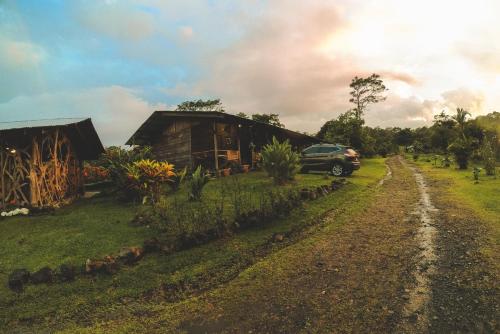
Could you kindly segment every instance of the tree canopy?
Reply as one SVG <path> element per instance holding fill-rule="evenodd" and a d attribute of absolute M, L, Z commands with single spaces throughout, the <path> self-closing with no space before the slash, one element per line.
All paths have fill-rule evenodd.
<path fill-rule="evenodd" d="M 279 118 L 279 114 L 274 114 L 270 113 L 272 114 L 254 114 L 251 116 L 252 120 L 261 122 L 265 123 L 279 127 L 284 128 L 284 124 L 281 123 Z"/>
<path fill-rule="evenodd" d="M 225 112 L 224 108 L 220 100 L 221 99 L 207 100 L 202 100 L 201 99 L 194 101 L 187 101 L 183 102 L 177 106 L 176 111 L 196 111 L 211 112 L 209 111 Z"/>
<path fill-rule="evenodd" d="M 351 97 L 349 101 L 355 105 L 353 109 L 356 118 L 361 119 L 364 113 L 369 105 L 387 100 L 383 93 L 388 90 L 378 74 L 372 74 L 370 77 L 362 78 L 355 76 L 352 80 L 350 84 L 351 91 L 350 92 Z"/>

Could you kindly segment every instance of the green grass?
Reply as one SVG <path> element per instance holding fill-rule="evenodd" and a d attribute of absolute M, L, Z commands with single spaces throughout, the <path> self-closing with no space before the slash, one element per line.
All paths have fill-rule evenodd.
<path fill-rule="evenodd" d="M 350 178 L 350 184 L 332 195 L 305 204 L 303 208 L 292 211 L 289 217 L 273 221 L 261 228 L 248 230 L 231 237 L 167 256 L 159 254 L 147 256 L 135 266 L 122 268 L 116 276 L 79 277 L 75 282 L 34 286 L 29 284 L 24 293 L 17 295 L 7 289 L 5 284 L 0 285 L 0 330 L 15 327 L 33 330 L 86 326 L 97 320 L 120 316 L 120 312 L 131 309 L 128 304 L 165 283 L 196 282 L 215 284 L 226 281 L 257 259 L 255 252 L 268 244 L 273 233 L 301 229 L 315 221 L 327 211 L 336 207 L 344 207 L 346 212 L 366 202 L 373 186 L 385 173 L 383 159 L 363 160 L 363 167 Z M 54 267 L 65 262 L 83 264 L 86 258 L 116 253 L 122 246 L 140 245 L 143 240 L 155 234 L 154 230 L 143 227 L 130 226 L 129 222 L 138 207 L 116 203 L 110 199 L 86 200 L 60 210 L 53 216 L 14 218 L 0 221 L 3 233 L 0 237 L 1 267 L 0 279 L 5 283 L 8 275 L 14 268 L 25 267 L 32 270 L 48 265 Z M 240 177 L 241 184 L 252 191 L 261 191 L 273 186 L 271 180 L 262 173 L 251 173 Z M 319 185 L 332 181 L 325 180 L 323 175 L 298 175 L 296 187 Z M 218 182 L 232 182 L 228 179 L 221 181 L 212 181 L 207 187 L 205 194 L 207 200 L 216 195 Z M 175 196 L 183 197 L 185 193 L 181 192 Z M 280 248 L 279 244 L 270 247 Z"/>
<path fill-rule="evenodd" d="M 449 196 L 453 199 L 474 210 L 475 214 L 490 225 L 493 230 L 492 238 L 494 243 L 500 244 L 500 168 L 497 168 L 497 176 L 486 176 L 484 169 L 480 172 L 479 182 L 475 183 L 473 176 L 472 170 L 475 166 L 482 168 L 481 164 L 470 162 L 468 170 L 459 170 L 454 164 L 449 168 L 444 168 L 437 166 L 427 160 L 432 160 L 433 155 L 421 155 L 416 163 L 426 174 L 433 178 L 447 181 L 446 189 L 449 191 L 442 196 Z M 409 154 L 406 159 L 413 161 Z"/>

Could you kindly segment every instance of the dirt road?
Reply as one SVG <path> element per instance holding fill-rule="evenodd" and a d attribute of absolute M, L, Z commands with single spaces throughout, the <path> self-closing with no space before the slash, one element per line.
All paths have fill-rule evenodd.
<path fill-rule="evenodd" d="M 453 203 L 434 200 L 442 189 L 437 182 L 429 183 L 419 171 L 398 158 L 390 158 L 388 162 L 390 175 L 378 185 L 380 189 L 371 205 L 353 216 L 351 221 L 337 228 L 326 229 L 313 238 L 292 246 L 272 256 L 223 288 L 225 293 L 211 293 L 199 299 L 197 309 L 186 315 L 178 329 L 190 333 L 222 332 L 255 333 L 329 332 L 341 333 L 361 332 L 370 333 L 437 333 L 460 332 L 495 333 L 498 329 L 498 288 L 494 286 L 498 278 L 493 265 L 482 258 L 479 250 L 486 228 L 469 212 L 453 207 Z M 334 215 L 324 219 L 335 221 Z"/>

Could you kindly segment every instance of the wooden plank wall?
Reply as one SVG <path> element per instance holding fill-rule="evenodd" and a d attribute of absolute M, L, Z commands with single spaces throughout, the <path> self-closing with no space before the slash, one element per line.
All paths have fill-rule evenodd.
<path fill-rule="evenodd" d="M 170 163 L 174 164 L 177 169 L 182 168 L 186 166 L 191 167 L 191 123 L 184 121 L 175 121 L 165 129 L 159 139 L 153 146 L 153 152 L 158 160 L 167 161 Z"/>

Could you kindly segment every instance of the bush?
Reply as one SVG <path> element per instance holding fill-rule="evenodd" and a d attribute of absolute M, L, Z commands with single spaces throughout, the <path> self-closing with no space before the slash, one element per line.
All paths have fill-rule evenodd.
<path fill-rule="evenodd" d="M 111 180 L 116 189 L 120 192 L 124 199 L 128 200 L 135 199 L 140 195 L 138 193 L 129 187 L 128 174 L 128 166 L 134 162 L 153 158 L 152 152 L 150 147 L 136 147 L 130 150 L 123 149 L 120 147 L 113 146 L 106 148 L 105 152 L 97 161 L 92 164 L 95 166 L 99 166 L 106 169 Z"/>
<path fill-rule="evenodd" d="M 187 167 L 185 167 L 182 171 L 178 172 L 176 172 L 174 176 L 171 177 L 170 182 L 171 180 L 170 184 L 174 192 L 179 190 L 179 189 L 181 185 L 184 181 L 187 174 Z"/>
<path fill-rule="evenodd" d="M 469 160 L 472 153 L 472 149 L 470 144 L 467 140 L 463 139 L 458 139 L 452 143 L 448 148 L 449 151 L 453 153 L 455 157 L 455 161 L 456 161 L 459 167 L 459 169 L 467 169 L 468 163 Z"/>
<path fill-rule="evenodd" d="M 85 184 L 101 182 L 108 180 L 109 176 L 109 170 L 101 166 L 94 166 L 86 164 L 83 171 L 84 181 Z"/>
<path fill-rule="evenodd" d="M 138 191 L 143 197 L 143 203 L 150 202 L 154 204 L 158 202 L 160 198 L 162 186 L 171 181 L 171 179 L 175 174 L 173 169 L 173 165 L 169 164 L 166 162 L 160 162 L 147 159 L 149 160 L 143 160 L 137 161 L 127 166 L 127 175 L 129 184 L 128 187 Z"/>
<path fill-rule="evenodd" d="M 262 166 L 269 176 L 273 178 L 275 183 L 281 185 L 294 178 L 295 174 L 300 170 L 300 159 L 299 154 L 293 151 L 291 146 L 287 140 L 281 143 L 274 137 L 273 138 L 272 143 L 264 146 L 262 153 Z"/>
<path fill-rule="evenodd" d="M 481 148 L 481 157 L 483 161 L 484 165 L 484 168 L 486 172 L 486 175 L 495 175 L 496 161 L 495 154 L 492 147 L 491 143 L 486 137 Z"/>
<path fill-rule="evenodd" d="M 201 166 L 198 166 L 198 167 L 192 175 L 192 177 L 188 184 L 189 190 L 188 197 L 190 201 L 201 201 L 202 191 L 209 179 L 209 175 L 202 173 L 202 171 Z"/>

